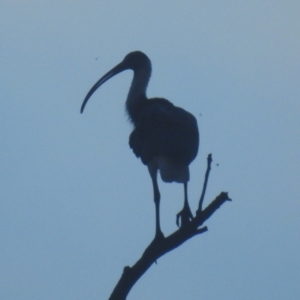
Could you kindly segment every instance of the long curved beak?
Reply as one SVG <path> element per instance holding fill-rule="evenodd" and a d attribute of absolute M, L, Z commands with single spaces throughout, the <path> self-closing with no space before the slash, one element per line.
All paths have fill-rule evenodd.
<path fill-rule="evenodd" d="M 104 83 L 112 77 L 125 70 L 129 68 L 124 64 L 123 60 L 122 62 L 117 65 L 98 80 L 90 90 L 86 96 L 82 104 L 80 112 L 83 113 L 83 111 L 87 102 L 94 92 Z"/>

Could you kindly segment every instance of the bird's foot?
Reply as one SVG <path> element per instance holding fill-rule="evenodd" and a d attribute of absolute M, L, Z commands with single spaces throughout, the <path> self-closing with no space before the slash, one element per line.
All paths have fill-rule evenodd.
<path fill-rule="evenodd" d="M 155 236 L 153 241 L 157 242 L 158 241 L 165 239 L 165 237 L 163 233 L 159 228 L 158 230 L 156 230 Z"/>
<path fill-rule="evenodd" d="M 184 205 L 183 209 L 176 215 L 176 223 L 178 227 L 185 227 L 193 220 L 193 216 L 190 208 L 189 205 Z"/>

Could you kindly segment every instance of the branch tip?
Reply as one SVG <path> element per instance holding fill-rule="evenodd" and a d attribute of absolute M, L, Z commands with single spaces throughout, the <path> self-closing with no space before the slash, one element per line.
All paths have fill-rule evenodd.
<path fill-rule="evenodd" d="M 207 231 L 208 231 L 208 230 L 207 226 L 205 226 L 196 230 L 196 234 L 201 234 Z"/>
<path fill-rule="evenodd" d="M 212 161 L 212 153 L 211 153 L 209 154 L 208 155 L 207 160 L 210 164 Z"/>
<path fill-rule="evenodd" d="M 232 201 L 232 200 L 230 197 L 229 199 L 228 192 L 223 192 L 218 196 L 221 197 L 226 201 Z"/>

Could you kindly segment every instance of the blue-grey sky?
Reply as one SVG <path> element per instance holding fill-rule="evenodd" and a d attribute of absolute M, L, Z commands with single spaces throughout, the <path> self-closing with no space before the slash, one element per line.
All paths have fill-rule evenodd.
<path fill-rule="evenodd" d="M 197 118 L 201 134 L 200 153 L 191 166 L 189 197 L 193 212 L 197 207 L 208 153 L 212 152 L 214 161 L 205 204 L 222 191 L 228 191 L 234 202 L 225 204 L 207 223 L 208 232 L 191 240 L 171 253 L 158 260 L 134 287 L 128 300 L 146 299 L 246 299 L 297 300 L 300 294 L 300 185 L 300 83 L 300 1 L 133 1 L 4 1 L 0 5 L 0 64 L 1 188 L 0 211 L 0 300 L 42 300 L 107 299 L 126 265 L 133 265 L 154 235 L 154 207 L 151 182 L 146 168 L 133 154 L 127 145 L 131 128 L 124 110 L 124 104 L 132 76 L 131 71 L 124 72 L 103 85 L 90 99 L 83 115 L 79 113 L 80 105 L 91 86 L 130 51 L 141 50 L 152 60 L 153 71 L 148 90 L 148 97 L 164 97 L 194 114 Z M 160 181 L 162 230 L 167 235 L 176 229 L 175 218 L 183 203 L 183 187 L 178 184 L 165 184 Z"/>

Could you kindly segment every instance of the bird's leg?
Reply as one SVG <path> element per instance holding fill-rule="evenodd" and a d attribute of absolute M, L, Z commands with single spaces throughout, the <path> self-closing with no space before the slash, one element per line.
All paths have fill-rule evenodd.
<path fill-rule="evenodd" d="M 179 219 L 181 220 L 181 227 L 185 227 L 192 219 L 193 221 L 193 216 L 188 202 L 187 189 L 187 182 L 185 182 L 184 185 L 184 205 L 182 210 L 177 214 L 176 219 L 176 223 L 179 228 L 180 224 Z"/>
<path fill-rule="evenodd" d="M 156 226 L 155 239 L 164 237 L 164 236 L 161 230 L 160 223 L 160 194 L 157 182 L 157 180 L 153 181 L 154 199 L 155 204 L 156 222 Z"/>
<path fill-rule="evenodd" d="M 155 206 L 156 224 L 155 240 L 158 239 L 164 238 L 164 236 L 161 230 L 160 223 L 160 194 L 157 181 L 157 169 L 150 168 L 148 165 L 150 175 L 152 180 L 153 186 L 154 200 Z"/>

